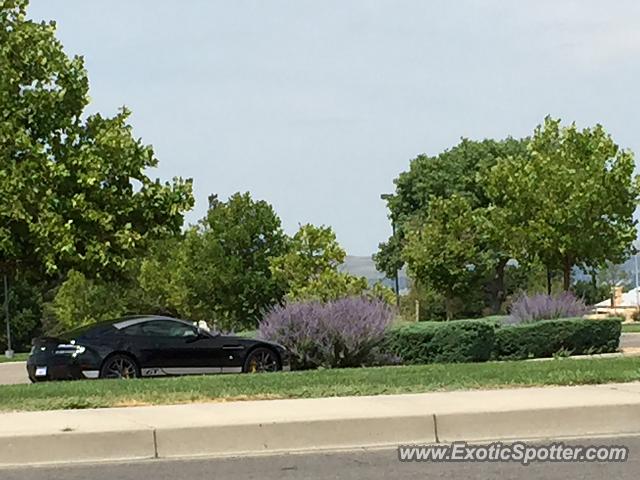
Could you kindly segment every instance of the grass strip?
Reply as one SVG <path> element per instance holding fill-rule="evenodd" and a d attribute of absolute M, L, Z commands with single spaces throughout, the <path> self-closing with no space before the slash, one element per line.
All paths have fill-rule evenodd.
<path fill-rule="evenodd" d="M 94 408 L 258 399 L 375 395 L 470 389 L 592 384 L 640 380 L 640 358 L 615 358 L 575 360 L 563 359 L 535 362 L 518 361 L 458 364 L 444 364 L 307 371 L 254 375 L 239 374 L 229 375 L 147 379 L 56 382 L 28 385 L 14 385 L 0 386 L 0 411 L 22 411 Z"/>
<path fill-rule="evenodd" d="M 10 359 L 0 352 L 0 363 L 17 362 L 19 362 L 26 361 L 29 354 L 27 353 L 16 353 L 13 358 Z"/>

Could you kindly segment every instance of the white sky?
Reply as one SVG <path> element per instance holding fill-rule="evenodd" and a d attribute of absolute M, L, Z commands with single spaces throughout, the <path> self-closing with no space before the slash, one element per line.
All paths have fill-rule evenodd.
<path fill-rule="evenodd" d="M 222 198 L 241 190 L 273 204 L 289 234 L 305 222 L 331 225 L 350 255 L 370 255 L 391 232 L 379 194 L 393 190 L 393 180 L 418 153 L 434 154 L 456 143 L 461 136 L 475 138 L 528 135 L 547 113 L 584 126 L 601 122 L 619 144 L 640 153 L 640 86 L 640 1 L 521 1 L 234 0 L 230 1 L 202 0 L 31 0 L 30 16 L 35 19 L 54 19 L 67 53 L 85 55 L 91 86 L 92 110 L 112 115 L 121 104 L 132 108 L 135 134 L 154 146 L 161 165 L 153 174 L 167 180 L 174 176 L 193 177 L 197 204 L 187 221 L 194 222 L 206 212 L 208 194 L 217 193 Z"/>

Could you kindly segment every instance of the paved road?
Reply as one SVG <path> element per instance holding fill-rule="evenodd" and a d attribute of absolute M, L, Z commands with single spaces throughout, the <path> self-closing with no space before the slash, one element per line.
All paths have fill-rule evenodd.
<path fill-rule="evenodd" d="M 626 348 L 640 348 L 640 333 L 624 333 L 621 337 L 621 347 Z"/>
<path fill-rule="evenodd" d="M 10 363 L 0 363 L 0 385 L 5 384 L 13 384 L 30 383 L 26 371 L 26 367 L 24 362 L 12 362 Z"/>
<path fill-rule="evenodd" d="M 640 438 L 635 437 L 612 439 L 595 439 L 564 442 L 575 445 L 601 445 L 606 444 L 625 445 L 630 448 L 630 457 L 626 463 L 603 463 L 597 464 L 575 463 L 540 463 L 524 466 L 518 464 L 480 463 L 445 464 L 441 463 L 399 463 L 395 450 L 367 451 L 225 459 L 162 461 L 158 460 L 133 463 L 29 468 L 0 470 L 1 480 L 138 480 L 146 478 L 157 480 L 225 480 L 229 479 L 242 480 L 347 479 L 385 480 L 389 478 L 416 479 L 451 479 L 470 478 L 487 479 L 491 478 L 539 480 L 578 478 L 598 480 L 605 478 L 620 480 L 636 480 L 640 474 Z"/>

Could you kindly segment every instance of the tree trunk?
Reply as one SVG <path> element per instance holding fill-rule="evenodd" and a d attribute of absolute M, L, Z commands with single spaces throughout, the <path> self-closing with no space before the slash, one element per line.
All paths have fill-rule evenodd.
<path fill-rule="evenodd" d="M 547 294 L 550 295 L 551 295 L 552 291 L 552 274 L 551 270 L 547 267 L 546 271 L 547 285 Z"/>
<path fill-rule="evenodd" d="M 505 299 L 505 294 L 504 279 L 505 269 L 508 259 L 501 259 L 496 267 L 494 274 L 494 277 L 491 282 L 491 291 L 490 306 L 492 314 L 498 314 Z"/>
<path fill-rule="evenodd" d="M 571 284 L 571 277 L 572 263 L 570 257 L 565 256 L 564 260 L 563 269 L 563 291 L 569 291 Z"/>
<path fill-rule="evenodd" d="M 452 320 L 453 316 L 452 307 L 453 302 L 451 298 L 449 297 L 445 297 L 445 304 L 446 320 L 448 321 Z"/>

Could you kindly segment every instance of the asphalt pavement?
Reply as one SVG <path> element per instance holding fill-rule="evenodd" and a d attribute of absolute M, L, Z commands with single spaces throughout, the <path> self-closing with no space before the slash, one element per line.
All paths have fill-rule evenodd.
<path fill-rule="evenodd" d="M 640 348 L 640 333 L 625 333 L 621 335 L 621 341 L 620 346 L 623 348 Z"/>
<path fill-rule="evenodd" d="M 21 384 L 30 383 L 27 375 L 25 362 L 11 362 L 9 363 L 0 363 L 0 385 Z"/>
<path fill-rule="evenodd" d="M 618 480 L 636 480 L 640 474 L 640 438 L 636 437 L 600 438 L 565 441 L 567 445 L 621 445 L 629 447 L 629 459 L 624 463 L 536 463 L 526 466 L 515 463 L 480 462 L 476 463 L 434 463 L 430 462 L 400 463 L 397 458 L 397 451 L 393 449 L 329 453 L 299 454 L 240 458 L 183 460 L 168 461 L 162 460 L 153 460 L 131 463 L 45 467 L 32 467 L 13 469 L 0 469 L 0 479 L 5 480 L 112 480 L 138 480 L 146 478 L 157 480 L 226 480 L 230 479 L 241 480 L 345 479 L 385 480 L 390 478 L 415 479 L 487 479 L 491 478 L 510 479 L 545 480 L 575 478 L 590 479 L 614 478 Z"/>

